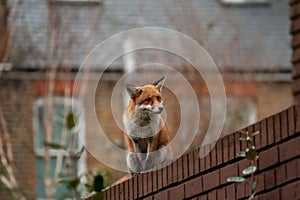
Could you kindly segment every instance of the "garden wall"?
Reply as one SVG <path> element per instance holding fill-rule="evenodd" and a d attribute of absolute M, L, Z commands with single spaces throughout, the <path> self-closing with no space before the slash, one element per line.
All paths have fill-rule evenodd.
<path fill-rule="evenodd" d="M 243 144 L 239 141 L 240 135 L 238 131 L 220 139 L 212 150 L 203 158 L 199 159 L 199 149 L 184 155 L 177 160 L 166 167 L 155 171 L 141 174 L 119 184 L 104 190 L 104 195 L 105 199 L 168 199 L 172 200 L 181 199 L 205 199 L 209 200 L 218 199 L 246 199 L 250 194 L 249 187 L 245 183 L 227 183 L 226 178 L 233 176 L 242 176 L 241 171 L 249 165 L 248 161 L 237 156 L 237 153 L 245 148 Z M 255 137 L 255 145 L 259 152 L 258 169 L 256 176 L 258 178 L 257 193 L 256 199 L 300 199 L 300 131 L 300 106 L 293 106 L 275 115 L 271 116 L 244 129 L 252 133 L 259 130 L 262 133 Z M 205 148 L 209 149 L 209 145 Z"/>

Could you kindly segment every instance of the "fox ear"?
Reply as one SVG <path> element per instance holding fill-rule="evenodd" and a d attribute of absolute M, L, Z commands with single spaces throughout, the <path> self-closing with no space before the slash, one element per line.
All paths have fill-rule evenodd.
<path fill-rule="evenodd" d="M 166 77 L 162 77 L 162 78 L 154 82 L 154 84 L 159 91 L 161 92 L 162 90 L 162 88 L 166 79 Z"/>
<path fill-rule="evenodd" d="M 128 84 L 126 84 L 126 89 L 128 93 L 131 98 L 135 98 L 138 97 L 141 93 L 142 92 L 141 89 L 138 88 L 132 85 Z"/>

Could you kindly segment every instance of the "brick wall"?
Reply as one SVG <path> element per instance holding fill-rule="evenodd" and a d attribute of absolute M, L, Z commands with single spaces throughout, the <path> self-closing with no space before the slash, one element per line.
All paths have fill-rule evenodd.
<path fill-rule="evenodd" d="M 296 104 L 300 104 L 300 0 L 290 0 L 290 7 L 291 7 L 290 11 L 291 27 L 290 32 L 292 36 L 292 39 L 291 46 L 293 50 L 292 57 L 292 62 L 294 66 L 292 74 L 293 80 L 293 87 L 294 99 Z"/>
<path fill-rule="evenodd" d="M 242 176 L 241 171 L 249 165 L 248 161 L 237 156 L 237 152 L 241 151 L 244 148 L 239 140 L 240 132 L 235 132 L 220 139 L 210 153 L 201 160 L 198 155 L 199 149 L 184 155 L 177 160 L 166 167 L 155 171 L 141 174 L 117 185 L 112 186 L 104 191 L 105 199 L 168 199 L 172 200 L 181 199 L 244 199 L 251 194 L 248 186 L 244 183 L 239 184 L 226 182 L 227 178 L 233 176 Z M 255 145 L 259 151 L 258 169 L 256 176 L 258 179 L 257 194 L 256 199 L 300 199 L 300 133 L 300 106 L 293 106 L 275 115 L 271 116 L 243 129 L 251 132 L 259 131 L 262 133 L 255 138 Z"/>
<path fill-rule="evenodd" d="M 2 78 L 0 84 L 0 103 L 3 110 L 4 117 L 7 123 L 9 133 L 12 145 L 14 161 L 14 168 L 17 181 L 19 185 L 24 192 L 30 192 L 29 197 L 34 198 L 35 184 L 36 177 L 35 164 L 35 158 L 34 153 L 33 144 L 32 109 L 32 105 L 33 99 L 32 90 L 33 92 L 31 81 L 27 80 L 8 79 Z M 4 187 L 2 183 L 0 183 L 0 199 L 10 199 L 9 193 L 6 193 Z"/>

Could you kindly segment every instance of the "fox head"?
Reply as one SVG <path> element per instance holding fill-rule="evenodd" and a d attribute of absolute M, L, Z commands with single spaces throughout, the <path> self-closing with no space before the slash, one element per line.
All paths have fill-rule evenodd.
<path fill-rule="evenodd" d="M 163 111 L 163 102 L 161 97 L 161 93 L 164 82 L 166 78 L 162 76 L 162 78 L 158 80 L 151 84 L 147 84 L 142 86 L 135 86 L 128 84 L 126 84 L 126 89 L 128 93 L 131 98 L 131 100 L 134 104 L 137 111 L 148 111 L 152 113 L 159 114 Z"/>

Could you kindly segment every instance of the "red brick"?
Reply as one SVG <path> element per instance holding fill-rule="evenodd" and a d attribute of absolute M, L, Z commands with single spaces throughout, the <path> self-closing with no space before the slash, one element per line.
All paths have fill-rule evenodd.
<path fill-rule="evenodd" d="M 132 178 L 133 192 L 133 197 L 136 198 L 138 197 L 138 190 L 139 186 L 138 185 L 138 181 L 137 176 L 135 176 Z"/>
<path fill-rule="evenodd" d="M 295 126 L 295 107 L 293 106 L 294 107 L 290 107 L 288 110 L 288 135 L 291 136 L 295 134 L 295 129 L 296 131 Z"/>
<path fill-rule="evenodd" d="M 219 171 L 220 170 L 216 170 L 212 172 L 207 174 L 203 175 L 203 191 L 205 191 L 213 188 L 218 186 L 220 184 Z"/>
<path fill-rule="evenodd" d="M 268 143 L 269 145 L 274 143 L 275 141 L 274 132 L 274 128 L 273 117 L 268 117 L 267 120 L 267 135 Z"/>
<path fill-rule="evenodd" d="M 235 138 L 233 134 L 232 134 L 230 135 L 229 135 L 228 139 L 228 143 L 229 151 L 228 149 L 229 155 L 229 160 L 231 160 L 235 158 L 235 151 L 236 153 L 235 146 Z"/>
<path fill-rule="evenodd" d="M 227 136 L 225 136 L 222 140 L 223 152 L 222 150 L 223 156 L 223 161 L 224 163 L 228 162 L 229 158 L 229 146 L 228 141 L 229 137 Z"/>
<path fill-rule="evenodd" d="M 224 187 L 222 188 L 217 190 L 217 198 L 220 199 L 226 199 L 225 188 Z"/>
<path fill-rule="evenodd" d="M 264 147 L 268 145 L 268 140 L 267 125 L 267 119 L 265 119 L 261 121 L 260 124 L 261 130 L 260 128 L 261 134 L 260 132 L 261 138 L 261 147 Z"/>
<path fill-rule="evenodd" d="M 248 147 L 247 146 L 246 142 L 240 140 L 240 139 L 237 141 L 239 141 L 241 148 L 240 152 L 241 151 L 246 151 L 244 150 Z M 244 135 L 240 133 L 239 136 L 239 138 L 244 137 L 246 137 Z M 248 131 L 246 130 L 248 129 L 244 130 L 242 131 Z M 236 154 L 238 153 L 237 151 Z"/>
<path fill-rule="evenodd" d="M 115 199 L 118 200 L 120 199 L 120 195 L 121 189 L 120 188 L 120 184 L 114 186 L 115 188 Z"/>
<path fill-rule="evenodd" d="M 152 192 L 153 191 L 153 187 L 154 183 L 153 185 L 153 179 L 152 174 L 153 173 L 149 172 L 147 174 L 147 192 L 148 194 Z"/>
<path fill-rule="evenodd" d="M 256 148 L 256 149 L 260 149 L 262 147 L 261 136 L 262 138 L 261 134 L 262 135 L 260 130 L 261 126 L 260 128 L 261 123 L 259 122 L 260 123 L 256 123 L 254 126 L 253 133 L 257 131 L 258 131 L 261 133 L 257 135 L 254 137 L 254 144 Z"/>
<path fill-rule="evenodd" d="M 298 169 L 296 160 L 294 160 L 292 161 L 287 163 L 286 166 L 286 181 L 291 180 L 297 178 L 298 174 Z"/>
<path fill-rule="evenodd" d="M 238 157 L 237 153 L 241 151 L 242 151 L 240 138 L 240 134 L 241 133 L 238 132 L 234 133 L 234 144 L 235 148 L 234 155 L 235 153 L 234 158 L 238 158 Z"/>
<path fill-rule="evenodd" d="M 206 194 L 204 195 L 203 195 L 197 198 L 199 199 L 196 200 L 207 200 L 207 198 L 208 198 Z"/>
<path fill-rule="evenodd" d="M 236 198 L 238 199 L 242 198 L 246 196 L 246 182 L 244 182 L 236 184 Z"/>
<path fill-rule="evenodd" d="M 158 181 L 157 176 L 158 170 L 154 170 L 156 171 L 152 171 L 152 179 L 153 185 L 152 183 L 153 191 L 156 191 L 158 188 Z"/>
<path fill-rule="evenodd" d="M 184 185 L 181 185 L 174 187 L 168 190 L 168 198 L 172 200 L 180 200 L 184 199 Z"/>
<path fill-rule="evenodd" d="M 274 117 L 274 126 L 275 142 L 278 143 L 281 139 L 281 134 L 280 119 L 280 114 L 276 114 Z"/>
<path fill-rule="evenodd" d="M 217 165 L 217 143 L 211 150 L 208 156 L 210 156 L 211 163 L 211 167 L 213 167 Z"/>
<path fill-rule="evenodd" d="M 173 177 L 172 178 L 174 182 L 178 182 L 178 171 L 176 170 L 178 170 L 177 166 L 177 162 L 176 161 L 171 164 L 172 166 L 172 175 Z"/>
<path fill-rule="evenodd" d="M 154 200 L 167 200 L 168 198 L 168 191 L 165 190 L 165 191 L 160 192 L 154 195 Z"/>
<path fill-rule="evenodd" d="M 189 162 L 187 154 L 185 154 L 182 156 L 183 162 L 183 178 L 185 179 L 189 177 Z"/>
<path fill-rule="evenodd" d="M 149 196 L 149 197 L 143 199 L 146 200 L 153 200 L 154 197 L 153 196 Z"/>
<path fill-rule="evenodd" d="M 129 187 L 129 181 L 128 180 L 123 183 L 124 187 L 124 199 L 129 200 L 127 199 L 131 199 L 133 198 L 129 198 L 129 190 L 128 185 Z"/>
<path fill-rule="evenodd" d="M 119 190 L 120 195 L 120 199 L 123 200 L 125 200 L 125 194 L 126 196 L 125 191 L 125 183 L 124 182 L 119 185 L 120 187 L 119 186 L 120 192 Z"/>
<path fill-rule="evenodd" d="M 200 164 L 200 172 L 202 172 L 206 170 L 205 163 L 205 159 L 204 158 L 200 158 L 200 162 L 199 160 Z"/>
<path fill-rule="evenodd" d="M 259 161 L 258 159 L 259 165 L 259 170 L 262 170 L 275 164 L 278 162 L 278 147 L 276 146 L 259 153 Z"/>
<path fill-rule="evenodd" d="M 188 153 L 189 168 L 189 176 L 191 176 L 195 174 L 194 171 L 194 166 L 195 162 L 193 158 L 193 152 L 189 152 L 191 153 Z"/>
<path fill-rule="evenodd" d="M 296 119 L 295 117 L 296 123 L 296 132 L 299 133 L 300 131 L 300 106 L 298 105 L 299 106 L 295 106 L 295 113 Z"/>
<path fill-rule="evenodd" d="M 167 177 L 168 179 L 167 169 L 168 168 L 164 167 L 162 169 L 162 186 L 164 187 L 168 185 L 168 180 Z"/>
<path fill-rule="evenodd" d="M 231 200 L 236 199 L 235 184 L 232 184 L 230 185 L 225 188 L 226 192 L 226 199 Z"/>
<path fill-rule="evenodd" d="M 245 159 L 244 159 L 238 162 L 239 169 L 238 174 L 240 176 L 244 176 L 242 172 L 243 170 L 249 167 L 251 163 L 250 162 L 249 160 Z"/>
<path fill-rule="evenodd" d="M 264 184 L 264 174 L 262 173 L 258 175 L 255 175 L 255 180 L 256 178 L 257 184 L 256 191 L 259 192 L 265 189 Z"/>
<path fill-rule="evenodd" d="M 206 154 L 205 152 L 206 156 L 204 157 L 205 169 L 205 170 L 208 169 L 212 168 L 211 167 L 211 163 L 210 152 L 209 154 L 210 150 L 210 145 L 208 144 L 204 146 L 205 150 Z"/>
<path fill-rule="evenodd" d="M 300 185 L 300 181 L 296 182 L 295 182 L 280 188 L 280 192 L 282 200 L 283 199 L 288 199 L 286 200 L 290 199 L 292 200 L 300 199 L 300 189 L 299 191 Z"/>
<path fill-rule="evenodd" d="M 194 167 L 194 173 L 197 174 L 200 172 L 200 167 L 199 163 L 200 165 L 199 160 L 200 162 L 199 155 L 199 150 L 198 149 L 194 151 L 193 152 Z"/>
<path fill-rule="evenodd" d="M 157 188 L 158 190 L 162 188 L 163 186 L 162 182 L 163 184 L 163 179 L 162 168 L 158 170 L 157 171 Z"/>
<path fill-rule="evenodd" d="M 224 150 L 222 144 L 222 139 L 220 140 L 216 143 L 216 147 L 214 148 L 218 151 L 216 151 L 217 165 L 219 165 L 223 164 L 223 152 Z"/>
<path fill-rule="evenodd" d="M 168 181 L 168 185 L 173 183 L 174 182 L 173 179 L 173 171 L 172 164 L 170 164 L 167 166 L 167 170 L 168 176 L 167 174 Z"/>
<path fill-rule="evenodd" d="M 227 183 L 227 178 L 232 177 L 238 176 L 238 164 L 236 163 L 232 163 L 234 164 L 227 165 L 222 168 L 220 168 L 220 183 L 223 184 Z"/>
<path fill-rule="evenodd" d="M 217 200 L 217 194 L 216 190 L 214 190 L 208 193 L 208 200 Z"/>
<path fill-rule="evenodd" d="M 280 196 L 279 189 L 275 189 L 277 190 L 273 190 L 267 193 L 260 196 L 260 200 L 273 200 L 280 199 Z"/>
<path fill-rule="evenodd" d="M 281 132 L 281 135 L 282 139 L 287 138 L 288 136 L 288 125 L 287 118 L 288 110 L 286 110 L 280 113 Z"/>
<path fill-rule="evenodd" d="M 142 175 L 137 175 L 138 185 L 138 196 L 142 196 L 143 195 L 144 185 L 142 177 Z"/>
<path fill-rule="evenodd" d="M 274 171 L 272 170 L 268 171 L 267 171 L 263 174 L 265 175 L 264 178 L 265 185 L 265 189 L 267 189 L 271 188 L 275 186 L 275 180 Z"/>
<path fill-rule="evenodd" d="M 282 165 L 280 166 L 275 169 L 276 177 L 276 185 L 279 185 L 285 182 L 286 180 L 286 165 Z"/>
<path fill-rule="evenodd" d="M 110 195 L 111 199 L 115 199 L 118 197 L 115 196 L 116 192 L 115 191 L 115 187 L 112 187 L 108 190 L 110 190 Z"/>
<path fill-rule="evenodd" d="M 111 199 L 110 196 L 110 191 L 111 190 L 108 189 L 104 190 L 103 195 L 103 199 L 107 199 L 107 200 Z"/>
<path fill-rule="evenodd" d="M 183 179 L 183 168 L 182 157 L 181 157 L 175 162 L 177 162 L 178 176 L 177 177 L 178 181 L 184 180 Z"/>
<path fill-rule="evenodd" d="M 143 173 L 142 175 L 141 173 L 142 179 L 142 183 L 143 191 L 143 195 L 149 194 L 148 193 L 148 173 Z M 152 187 L 152 184 L 149 186 Z"/>
<path fill-rule="evenodd" d="M 189 181 L 184 184 L 185 190 L 185 197 L 188 198 L 202 192 L 203 190 L 203 188 L 202 177 L 198 177 L 196 178 L 195 178 Z"/>
<path fill-rule="evenodd" d="M 299 149 L 300 143 L 300 137 L 297 137 L 287 142 L 280 144 L 279 149 L 280 158 L 280 162 L 284 161 L 297 156 L 300 155 L 300 147 Z"/>

